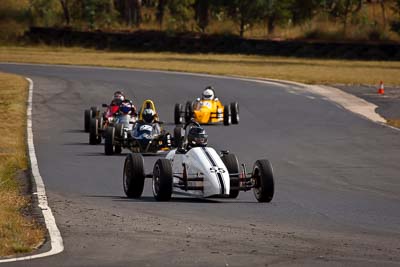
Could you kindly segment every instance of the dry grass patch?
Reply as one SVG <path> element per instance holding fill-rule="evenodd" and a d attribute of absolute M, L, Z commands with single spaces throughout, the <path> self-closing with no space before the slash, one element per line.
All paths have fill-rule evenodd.
<path fill-rule="evenodd" d="M 23 195 L 21 197 L 20 186 L 15 177 L 27 169 L 26 144 L 26 114 L 27 82 L 23 78 L 18 76 L 0 73 L 0 120 L 5 127 L 0 127 L 0 134 L 1 138 L 0 147 L 0 256 L 6 256 L 29 252 L 35 247 L 42 242 L 44 238 L 44 231 L 36 225 L 33 220 L 23 215 L 24 210 L 28 208 L 29 202 Z"/>
<path fill-rule="evenodd" d="M 334 83 L 349 84 L 376 84 L 383 80 L 386 85 L 400 85 L 400 62 L 333 60 L 304 59 L 283 57 L 236 55 L 206 54 L 155 53 L 139 53 L 98 51 L 93 49 L 71 48 L 37 47 L 5 47 L 0 47 L 0 61 L 7 62 L 21 62 L 55 64 L 66 64 L 94 66 L 102 66 L 180 71 L 227 75 L 235 75 L 289 80 L 313 84 L 330 84 Z"/>
<path fill-rule="evenodd" d="M 387 120 L 387 124 L 388 124 L 394 127 L 400 128 L 400 119 L 389 119 Z"/>

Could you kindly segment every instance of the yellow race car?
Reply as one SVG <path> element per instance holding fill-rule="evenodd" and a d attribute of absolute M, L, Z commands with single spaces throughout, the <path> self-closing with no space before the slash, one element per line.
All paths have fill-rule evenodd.
<path fill-rule="evenodd" d="M 239 123 L 239 107 L 237 102 L 233 102 L 229 105 L 224 106 L 218 98 L 208 99 L 198 98 L 193 101 L 187 101 L 187 102 L 184 108 L 182 104 L 176 104 L 174 112 L 174 120 L 175 124 L 182 124 L 184 120 L 187 122 L 193 120 L 201 124 L 217 124 L 222 122 L 224 125 L 237 124 Z"/>

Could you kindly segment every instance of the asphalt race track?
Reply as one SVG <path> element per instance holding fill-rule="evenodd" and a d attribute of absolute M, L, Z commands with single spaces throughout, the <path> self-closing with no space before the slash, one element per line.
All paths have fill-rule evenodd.
<path fill-rule="evenodd" d="M 30 78 L 34 81 L 33 132 L 40 172 L 45 182 L 50 204 L 64 240 L 65 252 L 51 257 L 5 265 L 13 266 L 288 266 L 400 266 L 400 132 L 369 121 L 345 110 L 319 96 L 302 93 L 293 94 L 289 85 L 258 83 L 229 79 L 156 72 L 77 67 L 13 65 L 0 64 L 0 71 L 16 73 Z M 209 144 L 217 149 L 228 149 L 251 168 L 255 160 L 268 157 L 274 166 L 276 189 L 275 199 L 269 204 L 257 203 L 252 192 L 241 193 L 236 200 L 206 200 L 176 197 L 171 202 L 157 203 L 152 196 L 150 179 L 146 185 L 142 200 L 132 200 L 125 198 L 122 186 L 122 169 L 126 151 L 120 156 L 104 156 L 103 146 L 88 146 L 88 134 L 83 132 L 83 109 L 109 102 L 114 91 L 121 88 L 139 107 L 144 99 L 153 99 L 166 128 L 173 132 L 173 104 L 198 97 L 206 85 L 213 85 L 223 103 L 238 100 L 240 107 L 240 124 L 236 126 L 207 126 Z M 145 157 L 146 169 L 150 172 L 157 157 Z"/>

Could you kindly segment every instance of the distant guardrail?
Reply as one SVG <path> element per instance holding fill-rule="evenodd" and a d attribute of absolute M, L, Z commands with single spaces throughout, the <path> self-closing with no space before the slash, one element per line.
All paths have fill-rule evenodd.
<path fill-rule="evenodd" d="M 312 41 L 279 41 L 256 39 L 246 39 L 231 35 L 213 35 L 190 33 L 176 33 L 172 34 L 162 31 L 145 31 L 141 30 L 132 32 L 79 31 L 66 28 L 53 28 L 33 27 L 25 33 L 24 38 L 30 42 L 51 45 L 92 47 L 98 49 L 138 51 L 201 53 L 249 54 L 256 55 L 287 56 L 311 58 L 334 59 L 385 60 L 400 60 L 400 44 L 393 43 L 336 42 Z"/>

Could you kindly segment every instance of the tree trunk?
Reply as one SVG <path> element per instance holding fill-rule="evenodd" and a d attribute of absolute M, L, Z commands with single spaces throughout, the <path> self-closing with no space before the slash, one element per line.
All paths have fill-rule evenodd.
<path fill-rule="evenodd" d="M 140 27 L 140 25 L 142 21 L 142 8 L 141 10 L 142 4 L 142 0 L 134 0 L 133 2 L 133 6 L 134 22 L 136 26 L 136 27 Z"/>
<path fill-rule="evenodd" d="M 267 25 L 268 35 L 269 35 L 273 34 L 275 30 L 275 26 L 276 16 L 277 15 L 273 14 L 268 17 L 268 21 Z"/>
<path fill-rule="evenodd" d="M 347 22 L 349 10 L 350 8 L 351 0 L 346 0 L 344 13 L 342 14 L 344 15 L 343 22 L 343 30 L 345 37 L 347 33 Z"/>
<path fill-rule="evenodd" d="M 380 4 L 382 12 L 383 28 L 384 29 L 386 29 L 386 13 L 385 2 L 384 0 L 380 0 Z"/>
<path fill-rule="evenodd" d="M 163 22 L 165 13 L 165 9 L 167 2 L 167 0 L 160 0 L 158 1 L 157 10 L 157 15 L 156 13 L 157 20 L 159 24 L 160 30 L 162 30 Z"/>
<path fill-rule="evenodd" d="M 198 25 L 202 32 L 206 32 L 205 31 L 209 23 L 209 9 L 210 1 L 208 0 L 197 0 L 195 4 L 195 15 L 196 21 Z"/>
<path fill-rule="evenodd" d="M 71 19 L 69 10 L 68 1 L 69 0 L 60 0 L 60 1 L 62 8 L 65 22 L 68 27 L 70 24 Z"/>
<path fill-rule="evenodd" d="M 245 26 L 245 22 L 243 16 L 241 16 L 240 21 L 240 37 L 244 38 L 242 37 L 244 37 Z"/>

